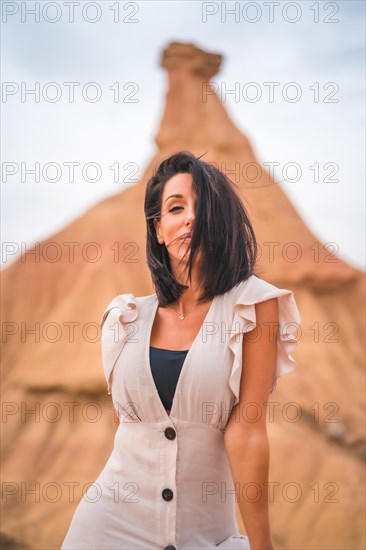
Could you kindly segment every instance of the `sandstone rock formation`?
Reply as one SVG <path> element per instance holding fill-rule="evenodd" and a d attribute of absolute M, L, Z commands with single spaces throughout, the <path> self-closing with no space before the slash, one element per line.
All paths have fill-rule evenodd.
<path fill-rule="evenodd" d="M 41 242 L 33 254 L 25 255 L 1 273 L 3 334 L 2 373 L 2 516 L 3 548 L 58 549 L 86 483 L 93 483 L 111 453 L 115 428 L 114 416 L 102 369 L 98 325 L 102 312 L 115 295 L 126 292 L 141 296 L 154 292 L 145 258 L 145 226 L 143 202 L 146 183 L 153 170 L 163 158 L 181 149 L 190 150 L 227 171 L 239 188 L 252 220 L 262 252 L 260 263 L 261 276 L 276 285 L 293 290 L 303 320 L 300 344 L 293 357 L 299 362 L 296 371 L 280 379 L 271 398 L 275 413 L 268 426 L 271 445 L 270 479 L 275 485 L 270 511 L 274 546 L 279 549 L 357 549 L 365 548 L 364 529 L 364 374 L 363 370 L 364 330 L 363 306 L 365 297 L 364 274 L 343 261 L 322 243 L 306 225 L 279 185 L 260 164 L 247 138 L 236 128 L 209 82 L 219 69 L 223 57 L 202 51 L 192 44 L 171 43 L 163 52 L 161 64 L 167 70 L 168 82 L 165 108 L 156 138 L 157 151 L 137 184 L 100 202 L 62 230 Z M 95 247 L 92 243 L 99 244 L 100 256 L 94 259 Z M 70 242 L 77 243 L 71 257 Z M 238 514 L 238 524 L 245 531 Z M 52 260 L 58 250 L 60 258 Z"/>

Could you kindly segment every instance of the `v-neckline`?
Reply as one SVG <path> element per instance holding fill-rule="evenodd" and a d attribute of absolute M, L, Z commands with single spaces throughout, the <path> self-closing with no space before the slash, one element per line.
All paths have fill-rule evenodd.
<path fill-rule="evenodd" d="M 159 305 L 158 299 L 156 294 L 154 294 L 154 305 L 152 308 L 151 318 L 149 320 L 147 340 L 145 354 L 145 364 L 147 367 L 149 379 L 154 390 L 160 409 L 163 413 L 164 418 L 170 420 L 174 413 L 176 408 L 183 376 L 184 376 L 190 357 L 200 335 L 203 327 L 207 321 L 210 314 L 211 314 L 218 295 L 214 296 L 205 317 L 195 338 L 186 355 L 183 363 L 175 390 L 170 411 L 170 414 L 168 414 L 162 402 L 158 392 L 156 386 L 151 370 L 150 359 L 150 343 L 153 325 L 154 323 Z"/>

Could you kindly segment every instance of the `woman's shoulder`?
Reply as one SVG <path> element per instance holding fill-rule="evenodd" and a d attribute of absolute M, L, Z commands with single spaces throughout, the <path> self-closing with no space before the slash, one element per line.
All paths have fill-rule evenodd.
<path fill-rule="evenodd" d="M 156 298 L 156 294 L 152 294 L 138 297 L 131 293 L 124 293 L 116 296 L 111 300 L 103 312 L 100 323 L 102 327 L 107 317 L 112 310 L 114 314 L 118 315 L 119 318 L 125 322 L 129 322 L 133 321 L 146 310 L 146 307 L 152 304 Z"/>
<path fill-rule="evenodd" d="M 240 384 L 240 378 L 242 370 L 242 356 L 243 350 L 241 333 L 246 333 L 255 329 L 257 325 L 257 315 L 256 304 L 276 297 L 278 301 L 278 346 L 276 367 L 271 390 L 271 394 L 275 387 L 277 378 L 293 370 L 296 366 L 296 362 L 291 354 L 297 346 L 298 331 L 301 326 L 302 319 L 291 290 L 279 287 L 259 277 L 253 275 L 240 283 L 231 290 L 232 301 L 228 301 L 227 309 L 233 317 L 228 344 L 234 355 L 234 361 L 229 384 L 235 396 L 234 406 L 239 402 Z"/>
<path fill-rule="evenodd" d="M 254 303 L 258 301 L 262 301 L 285 294 L 293 293 L 291 290 L 281 288 L 253 274 L 250 277 L 234 286 L 229 292 L 234 298 L 241 298 L 246 299 Z"/>
<path fill-rule="evenodd" d="M 226 303 L 231 312 L 233 308 L 240 315 L 244 314 L 251 319 L 255 318 L 255 304 L 274 298 L 278 299 L 280 310 L 279 314 L 281 319 L 290 318 L 297 323 L 301 325 L 301 317 L 295 299 L 293 291 L 286 288 L 281 288 L 255 275 L 251 275 L 247 280 L 241 282 L 234 287 L 227 293 L 228 297 Z"/>
<path fill-rule="evenodd" d="M 235 285 L 228 291 L 223 295 L 235 300 L 239 297 L 252 297 L 261 295 L 269 286 L 274 286 L 264 280 L 260 278 L 253 274 L 246 279 L 240 282 Z"/>

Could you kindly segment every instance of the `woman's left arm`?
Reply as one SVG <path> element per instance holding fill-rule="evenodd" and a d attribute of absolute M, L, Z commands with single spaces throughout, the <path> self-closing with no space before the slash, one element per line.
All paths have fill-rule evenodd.
<path fill-rule="evenodd" d="M 239 401 L 232 412 L 225 429 L 224 440 L 231 469 L 239 508 L 250 544 L 252 550 L 273 550 L 270 532 L 268 505 L 269 444 L 266 425 L 267 405 L 276 365 L 278 326 L 278 298 L 273 298 L 255 305 L 256 313 L 256 327 L 251 331 L 243 335 L 242 369 Z"/>

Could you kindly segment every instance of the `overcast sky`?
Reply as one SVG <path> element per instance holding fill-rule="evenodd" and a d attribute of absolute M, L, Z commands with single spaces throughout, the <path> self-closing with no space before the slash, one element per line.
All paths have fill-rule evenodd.
<path fill-rule="evenodd" d="M 192 42 L 203 49 L 224 55 L 222 70 L 213 79 L 233 121 L 248 137 L 261 163 L 276 163 L 275 176 L 298 210 L 317 237 L 326 243 L 336 243 L 341 257 L 356 267 L 365 269 L 365 132 L 364 119 L 365 43 L 365 5 L 363 1 L 312 2 L 201 2 L 197 1 L 97 2 L 79 0 L 75 2 L 2 2 L 1 65 L 2 91 L 1 111 L 2 163 L 1 213 L 2 267 L 10 265 L 23 245 L 31 245 L 61 229 L 103 198 L 121 190 L 141 174 L 155 150 L 154 139 L 161 119 L 167 87 L 166 72 L 159 65 L 162 50 L 172 41 Z M 31 171 L 39 162 L 39 182 Z M 70 163 L 76 163 L 73 178 Z M 225 93 L 236 88 L 238 95 Z"/>

